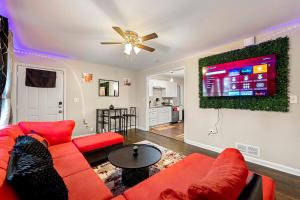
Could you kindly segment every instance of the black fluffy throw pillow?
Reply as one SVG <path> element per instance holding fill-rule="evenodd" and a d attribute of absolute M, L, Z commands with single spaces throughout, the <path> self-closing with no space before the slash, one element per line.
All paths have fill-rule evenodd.
<path fill-rule="evenodd" d="M 62 179 L 57 172 L 53 166 L 53 162 L 50 153 L 40 153 L 39 151 L 47 150 L 41 143 L 34 139 L 34 141 L 27 136 L 18 138 L 15 146 L 11 154 L 10 160 L 7 173 L 7 179 L 19 195 L 20 199 L 29 200 L 68 200 L 68 191 Z M 41 144 L 39 145 L 32 145 L 32 143 L 37 144 L 36 141 Z M 45 148 L 45 149 L 41 150 L 41 145 Z"/>
<path fill-rule="evenodd" d="M 45 159 L 53 164 L 52 156 L 51 155 L 48 149 L 40 142 L 36 139 L 32 137 L 28 136 L 20 136 L 16 139 L 16 143 L 13 150 L 15 154 L 30 154 L 36 156 L 40 158 Z"/>

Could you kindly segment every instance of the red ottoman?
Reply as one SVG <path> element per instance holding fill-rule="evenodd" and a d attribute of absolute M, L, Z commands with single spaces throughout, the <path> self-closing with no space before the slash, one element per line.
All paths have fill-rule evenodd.
<path fill-rule="evenodd" d="M 98 161 L 107 159 L 108 154 L 113 150 L 119 148 L 123 146 L 124 138 L 122 135 L 112 132 L 108 132 L 104 133 L 98 134 L 93 135 L 85 136 L 73 139 L 72 141 L 74 144 L 90 163 L 96 162 Z"/>

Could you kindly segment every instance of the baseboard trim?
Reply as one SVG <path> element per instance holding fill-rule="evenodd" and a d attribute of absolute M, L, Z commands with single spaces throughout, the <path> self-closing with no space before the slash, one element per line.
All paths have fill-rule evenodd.
<path fill-rule="evenodd" d="M 256 164 L 273 169 L 283 172 L 298 176 L 300 176 L 300 169 L 293 168 L 288 166 L 273 162 L 257 158 L 252 157 L 250 156 L 244 155 L 246 161 Z M 224 148 L 215 147 L 210 145 L 204 144 L 199 142 L 193 141 L 189 139 L 185 139 L 184 142 L 191 145 L 196 146 L 201 148 L 219 153 L 222 151 L 223 151 Z"/>
<path fill-rule="evenodd" d="M 136 128 L 144 131 L 146 131 L 146 127 L 138 127 Z"/>

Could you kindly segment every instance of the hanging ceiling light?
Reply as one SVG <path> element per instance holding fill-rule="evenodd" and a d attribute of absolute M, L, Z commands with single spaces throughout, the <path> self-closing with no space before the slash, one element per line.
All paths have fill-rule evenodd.
<path fill-rule="evenodd" d="M 132 50 L 132 45 L 130 43 L 126 43 L 128 44 L 125 44 L 124 53 L 128 55 L 130 55 L 130 54 Z"/>
<path fill-rule="evenodd" d="M 135 46 L 133 49 L 134 49 L 135 54 L 138 54 L 141 50 L 141 49 Z"/>
<path fill-rule="evenodd" d="M 171 76 L 170 81 L 171 82 L 173 83 L 174 81 L 173 76 L 172 78 L 173 72 L 174 71 L 170 71 Z"/>

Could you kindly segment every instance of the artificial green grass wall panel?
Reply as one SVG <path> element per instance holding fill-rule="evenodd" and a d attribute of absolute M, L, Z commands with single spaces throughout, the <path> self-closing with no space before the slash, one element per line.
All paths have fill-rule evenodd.
<path fill-rule="evenodd" d="M 202 58 L 199 59 L 199 86 L 200 108 L 220 108 L 237 109 L 260 110 L 267 111 L 288 112 L 289 106 L 288 88 L 289 82 L 289 57 L 288 53 L 289 49 L 289 37 L 285 37 L 261 43 L 257 45 L 246 47 L 242 49 L 235 50 L 223 53 Z M 276 93 L 274 96 L 256 97 L 203 97 L 202 74 L 202 67 L 223 63 L 246 59 L 256 57 L 270 55 L 275 53 L 276 57 Z"/>

